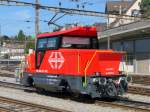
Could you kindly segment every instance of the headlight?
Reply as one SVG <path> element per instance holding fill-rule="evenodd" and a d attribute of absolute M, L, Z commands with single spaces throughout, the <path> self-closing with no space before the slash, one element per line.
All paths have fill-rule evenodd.
<path fill-rule="evenodd" d="M 93 78 L 92 82 L 93 80 L 93 84 L 94 83 L 98 82 L 98 79 L 97 78 Z"/>
<path fill-rule="evenodd" d="M 99 84 L 104 85 L 106 84 L 107 80 L 106 78 L 99 78 Z"/>

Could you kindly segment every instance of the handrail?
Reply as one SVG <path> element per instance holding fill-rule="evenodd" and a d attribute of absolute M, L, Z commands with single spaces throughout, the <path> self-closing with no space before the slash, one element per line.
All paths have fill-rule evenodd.
<path fill-rule="evenodd" d="M 87 85 L 87 71 L 93 60 L 95 56 L 98 51 L 96 50 L 93 55 L 91 59 L 89 59 L 91 60 L 87 62 L 89 63 L 87 63 L 85 68 L 84 71 L 84 84 L 83 84 L 85 88 Z"/>

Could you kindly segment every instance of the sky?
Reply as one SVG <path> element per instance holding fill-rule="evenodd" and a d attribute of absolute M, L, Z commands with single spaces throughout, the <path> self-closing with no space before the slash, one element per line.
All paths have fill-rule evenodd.
<path fill-rule="evenodd" d="M 0 35 L 3 35 L 14 36 L 18 34 L 19 30 L 23 30 L 26 35 L 30 35 L 34 36 L 35 32 L 35 23 L 34 25 L 35 17 L 35 11 L 33 7 L 29 6 L 6 6 L 1 6 L 0 4 Z M 39 0 L 41 5 L 54 6 L 59 7 L 59 2 L 61 2 L 61 7 L 66 8 L 72 8 L 77 9 L 77 5 L 79 4 L 80 8 L 78 9 L 84 9 L 81 7 L 85 2 L 86 4 L 84 10 L 95 11 L 104 12 L 105 10 L 105 6 L 106 0 L 79 0 L 79 2 L 71 2 L 74 0 Z M 64 17 L 57 21 L 56 20 L 56 24 L 62 26 L 66 24 L 78 23 L 82 25 L 90 25 L 96 22 L 105 22 L 105 18 L 99 17 L 95 17 L 76 15 L 65 15 Z M 49 32 L 53 30 L 56 26 L 52 25 L 48 26 L 47 23 L 48 22 L 43 22 L 43 21 L 47 21 L 51 19 L 55 14 L 56 13 L 45 10 L 40 10 L 40 20 L 44 20 L 42 21 L 40 23 L 40 32 Z M 20 1 L 30 2 L 34 3 L 36 1 L 34 0 L 17 0 Z M 56 16 L 58 17 L 62 15 L 64 15 L 60 13 Z M 24 22 L 26 21 L 32 21 L 30 22 Z"/>

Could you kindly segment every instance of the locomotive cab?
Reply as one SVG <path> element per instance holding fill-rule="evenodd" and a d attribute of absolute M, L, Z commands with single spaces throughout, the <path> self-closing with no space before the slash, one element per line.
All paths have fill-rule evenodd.
<path fill-rule="evenodd" d="M 37 38 L 36 51 L 28 56 L 26 60 L 28 65 L 24 71 L 24 75 L 21 82 L 25 85 L 31 86 L 31 85 L 39 89 L 39 88 L 48 91 L 67 91 L 78 94 L 87 94 L 94 98 L 97 97 L 114 97 L 123 94 L 127 89 L 127 84 L 126 77 L 120 68 L 124 54 L 124 53 L 114 51 L 110 50 L 99 50 L 96 28 L 94 27 L 75 27 L 75 28 L 48 33 L 39 34 Z"/>
<path fill-rule="evenodd" d="M 64 49 L 62 48 L 67 49 L 98 49 L 98 41 L 96 37 L 90 38 L 92 37 L 81 37 L 71 36 L 73 37 L 69 36 L 50 36 L 48 37 L 40 38 L 37 40 L 36 55 L 37 59 L 36 57 L 36 67 L 37 69 L 40 65 L 40 59 L 41 61 L 45 51 L 49 50 L 53 50 Z"/>
<path fill-rule="evenodd" d="M 52 50 L 57 50 L 62 48 L 69 49 L 98 49 L 98 39 L 96 37 L 90 38 L 92 37 L 77 37 L 73 36 L 75 37 L 71 36 L 73 37 L 61 36 L 55 37 L 51 36 L 53 37 L 47 37 L 38 39 L 37 42 L 36 53 L 37 51 Z"/>
<path fill-rule="evenodd" d="M 98 49 L 98 41 L 97 37 L 94 37 L 90 36 L 92 37 L 86 36 L 88 37 L 72 36 L 67 36 L 61 35 L 59 36 L 50 36 L 46 37 L 38 38 L 36 50 L 45 50 L 47 49 L 52 50 L 56 50 L 60 48 L 81 49 Z"/>

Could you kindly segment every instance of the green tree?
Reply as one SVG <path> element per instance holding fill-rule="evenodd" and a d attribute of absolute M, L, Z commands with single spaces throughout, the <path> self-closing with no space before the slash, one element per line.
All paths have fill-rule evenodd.
<path fill-rule="evenodd" d="M 27 40 L 31 41 L 35 39 L 30 35 L 25 37 L 27 37 Z"/>
<path fill-rule="evenodd" d="M 25 35 L 23 31 L 21 29 L 18 34 L 17 39 L 19 41 L 25 41 L 26 36 Z"/>
<path fill-rule="evenodd" d="M 18 34 L 15 38 L 15 40 L 22 41 L 21 43 L 25 45 L 25 48 L 24 48 L 26 55 L 28 53 L 29 49 L 35 49 L 35 42 L 34 38 L 30 35 L 29 36 L 24 34 L 24 33 L 21 29 Z"/>
<path fill-rule="evenodd" d="M 27 54 L 30 48 L 31 49 L 35 49 L 35 42 L 33 41 L 28 41 L 26 45 L 25 53 Z"/>
<path fill-rule="evenodd" d="M 150 17 L 150 0 L 142 0 L 140 5 L 141 11 L 142 16 L 146 17 Z"/>
<path fill-rule="evenodd" d="M 26 44 L 25 53 L 27 54 L 30 48 L 31 49 L 35 49 L 35 41 L 33 37 L 29 35 L 30 36 L 26 36 Z"/>

